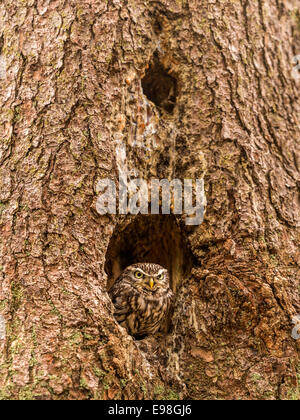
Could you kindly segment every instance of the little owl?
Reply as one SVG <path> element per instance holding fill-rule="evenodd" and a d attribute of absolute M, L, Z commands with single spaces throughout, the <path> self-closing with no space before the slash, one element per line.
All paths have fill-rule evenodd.
<path fill-rule="evenodd" d="M 167 318 L 172 304 L 173 294 L 170 288 L 168 271 L 160 265 L 151 263 L 138 263 L 127 267 L 119 277 L 109 291 L 109 293 L 115 308 L 114 316 L 120 325 L 126 328 L 129 334 L 137 338 L 142 338 L 147 335 L 156 333 L 165 322 Z"/>

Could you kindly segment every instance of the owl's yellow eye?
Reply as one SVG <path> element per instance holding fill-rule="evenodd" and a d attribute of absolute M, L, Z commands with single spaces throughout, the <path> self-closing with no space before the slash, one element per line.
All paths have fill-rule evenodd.
<path fill-rule="evenodd" d="M 144 277 L 143 273 L 139 272 L 141 271 L 136 271 L 134 274 L 137 279 L 140 279 Z"/>
<path fill-rule="evenodd" d="M 160 280 L 162 280 L 164 276 L 162 273 L 160 274 L 156 277 Z"/>

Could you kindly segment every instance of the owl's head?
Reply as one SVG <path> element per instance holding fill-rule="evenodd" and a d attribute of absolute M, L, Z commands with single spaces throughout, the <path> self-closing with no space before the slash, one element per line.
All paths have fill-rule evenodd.
<path fill-rule="evenodd" d="M 151 263 L 138 263 L 127 267 L 124 274 L 125 274 L 131 278 L 132 282 L 137 289 L 146 291 L 154 293 L 159 290 L 164 290 L 169 287 L 169 279 L 168 270 L 161 266 L 157 264 Z"/>

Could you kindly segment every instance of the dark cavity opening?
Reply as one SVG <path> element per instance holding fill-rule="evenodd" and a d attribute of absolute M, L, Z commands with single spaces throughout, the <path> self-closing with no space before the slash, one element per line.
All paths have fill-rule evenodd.
<path fill-rule="evenodd" d="M 0 53 L 1 55 L 2 51 L 4 44 L 4 39 L 3 35 L 1 36 L 0 37 Z"/>
<path fill-rule="evenodd" d="M 130 222 L 117 225 L 110 241 L 106 256 L 105 270 L 108 276 L 108 289 L 113 285 L 115 281 L 126 267 L 132 264 L 140 262 L 150 262 L 159 264 L 169 270 L 171 288 L 175 293 L 180 285 L 182 278 L 188 276 L 193 265 L 193 257 L 184 236 L 173 215 L 138 215 Z"/>
<path fill-rule="evenodd" d="M 143 91 L 146 97 L 158 107 L 161 111 L 163 110 L 170 114 L 173 112 L 176 103 L 177 93 L 177 82 L 176 78 L 170 75 L 160 62 L 157 54 L 154 54 L 152 61 L 143 78 L 141 82 L 142 84 Z"/>

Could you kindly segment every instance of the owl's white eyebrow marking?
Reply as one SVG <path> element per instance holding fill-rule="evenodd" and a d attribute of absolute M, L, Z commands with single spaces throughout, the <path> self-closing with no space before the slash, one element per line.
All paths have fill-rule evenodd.
<path fill-rule="evenodd" d="M 138 271 L 145 275 L 149 277 L 150 276 L 157 277 L 161 274 L 165 272 L 166 270 L 163 268 L 158 271 L 158 273 L 152 274 L 144 272 L 141 268 L 134 267 L 136 268 L 132 268 L 133 273 L 134 272 Z"/>
<path fill-rule="evenodd" d="M 165 269 L 160 269 L 159 272 L 154 276 L 158 277 L 159 275 L 164 273 L 165 271 Z"/>

